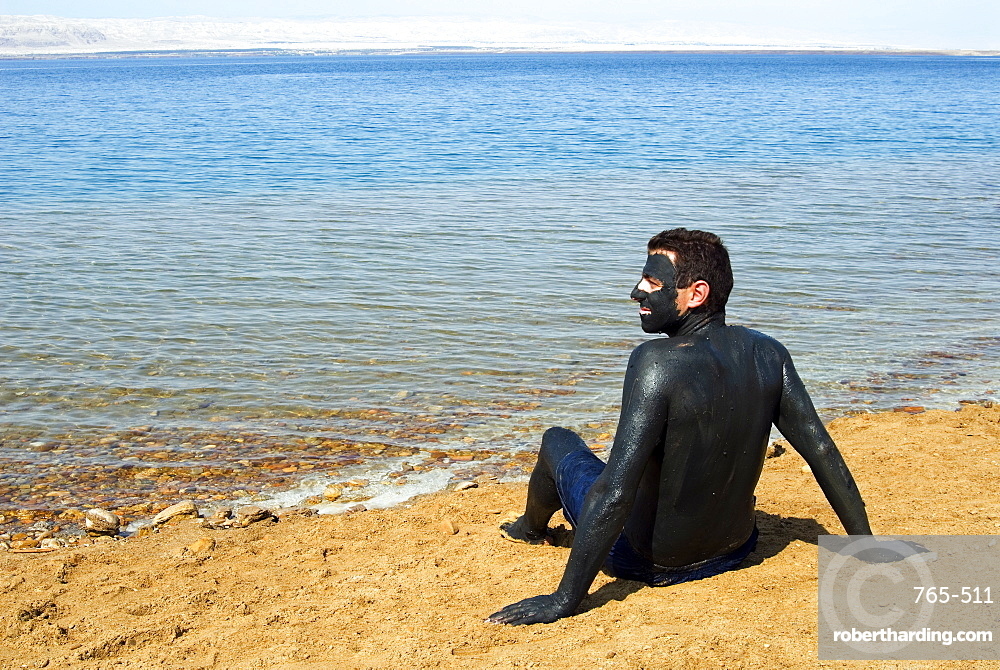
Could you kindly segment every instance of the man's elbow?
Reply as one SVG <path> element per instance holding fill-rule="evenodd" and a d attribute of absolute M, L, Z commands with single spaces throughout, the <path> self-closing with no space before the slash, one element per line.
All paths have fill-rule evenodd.
<path fill-rule="evenodd" d="M 608 484 L 599 478 L 592 484 L 585 497 L 585 502 L 594 503 L 602 502 L 608 500 L 610 488 Z"/>
<path fill-rule="evenodd" d="M 591 487 L 587 495 L 586 504 L 599 516 L 605 518 L 612 518 L 628 514 L 628 508 L 626 491 L 621 487 L 599 479 Z"/>

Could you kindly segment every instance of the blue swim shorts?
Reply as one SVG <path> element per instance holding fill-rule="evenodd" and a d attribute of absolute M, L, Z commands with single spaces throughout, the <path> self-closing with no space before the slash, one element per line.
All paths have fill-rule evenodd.
<path fill-rule="evenodd" d="M 757 544 L 758 532 L 756 525 L 748 540 L 732 552 L 690 565 L 675 567 L 657 566 L 637 553 L 623 533 L 616 541 L 604 563 L 605 569 L 614 577 L 640 581 L 653 586 L 664 586 L 706 578 L 734 569 L 751 553 Z M 605 463 L 588 450 L 573 451 L 559 462 L 556 468 L 555 479 L 558 492 L 563 505 L 563 514 L 575 529 L 586 494 L 605 467 Z"/>

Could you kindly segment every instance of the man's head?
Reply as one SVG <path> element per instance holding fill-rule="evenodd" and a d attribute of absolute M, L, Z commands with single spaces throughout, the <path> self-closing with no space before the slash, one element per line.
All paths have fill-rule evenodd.
<path fill-rule="evenodd" d="M 631 296 L 639 302 L 643 331 L 675 334 L 689 314 L 710 315 L 724 313 L 724 309 L 733 285 L 733 278 L 727 250 L 718 236 L 706 232 L 679 228 L 658 233 L 647 244 L 648 256 L 642 279 Z"/>

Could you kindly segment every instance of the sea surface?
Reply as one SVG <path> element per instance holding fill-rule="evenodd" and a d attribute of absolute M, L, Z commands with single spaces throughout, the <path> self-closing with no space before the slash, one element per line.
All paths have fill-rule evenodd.
<path fill-rule="evenodd" d="M 787 344 L 823 418 L 905 406 L 956 409 L 961 401 L 989 401 L 1000 387 L 1000 62 L 998 58 L 880 55 L 587 54 L 473 54 L 411 55 L 0 60 L 0 510 L 52 512 L 100 503 L 136 515 L 186 496 L 215 502 L 250 497 L 335 511 L 350 504 L 387 505 L 460 478 L 521 476 L 545 426 L 577 428 L 594 445 L 609 445 L 615 429 L 624 368 L 631 348 L 644 340 L 629 292 L 638 278 L 649 236 L 677 225 L 717 232 L 730 247 L 736 279 L 728 321 L 760 329 Z M 348 492 L 335 502 L 313 499 L 333 481 Z"/>

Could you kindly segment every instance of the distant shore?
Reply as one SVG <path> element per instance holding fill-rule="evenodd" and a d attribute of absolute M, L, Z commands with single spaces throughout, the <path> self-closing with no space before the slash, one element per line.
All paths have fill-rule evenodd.
<path fill-rule="evenodd" d="M 95 668 L 111 663 L 120 668 L 226 668 L 515 667 L 578 668 L 582 667 L 801 668 L 817 666 L 817 535 L 844 532 L 802 459 L 790 450 L 766 460 L 757 496 L 760 545 L 738 571 L 658 590 L 599 575 L 579 614 L 550 625 L 513 628 L 483 623 L 484 617 L 509 602 L 551 590 L 558 581 L 570 549 L 509 543 L 496 532 L 499 519 L 523 506 L 524 485 L 483 482 L 476 488 L 424 496 L 398 508 L 325 516 L 266 518 L 242 527 L 213 527 L 212 520 L 179 518 L 146 535 L 36 553 L 0 553 L 0 619 L 6 634 L 0 653 L 1 667 Z M 995 495 L 995 464 L 1000 457 L 1000 407 L 969 405 L 958 411 L 894 412 L 843 417 L 829 426 L 855 477 L 877 534 L 996 535 L 1000 526 L 1000 504 Z M 898 668 L 898 662 L 867 662 L 866 668 Z"/>
<path fill-rule="evenodd" d="M 779 48 L 728 48 L 624 49 L 609 48 L 595 49 L 481 48 L 477 47 L 432 47 L 417 47 L 350 49 L 292 49 L 286 48 L 232 49 L 149 50 L 92 52 L 40 53 L 4 53 L 0 49 L 0 60 L 118 59 L 260 57 L 320 56 L 458 55 L 483 54 L 523 54 L 528 55 L 551 54 L 735 54 L 758 55 L 846 55 L 1000 57 L 1000 50 L 903 50 L 881 49 L 801 49 Z"/>

